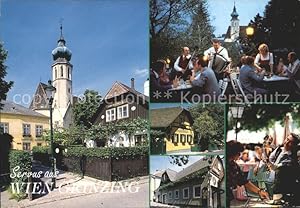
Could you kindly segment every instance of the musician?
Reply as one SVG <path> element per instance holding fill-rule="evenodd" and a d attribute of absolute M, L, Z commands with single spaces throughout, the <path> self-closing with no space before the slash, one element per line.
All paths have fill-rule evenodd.
<path fill-rule="evenodd" d="M 216 61 L 216 57 L 217 55 L 221 56 L 224 60 L 226 62 L 230 62 L 230 58 L 229 58 L 227 49 L 221 46 L 220 40 L 219 40 L 215 38 L 213 39 L 212 40 L 212 47 L 205 51 L 204 50 L 204 55 L 208 56 L 209 61 L 208 66 L 208 67 L 213 69 L 215 72 L 216 76 L 218 80 L 223 78 L 223 73 L 216 72 L 216 67 L 214 62 Z"/>
<path fill-rule="evenodd" d="M 176 71 L 178 76 L 181 76 L 185 81 L 191 74 L 191 70 L 193 67 L 192 61 L 191 58 L 192 58 L 190 54 L 190 49 L 187 47 L 183 47 L 182 50 L 182 55 L 177 58 L 174 64 L 174 68 Z"/>
<path fill-rule="evenodd" d="M 275 178 L 274 191 L 273 199 L 275 200 L 273 204 L 280 204 L 282 198 L 284 194 L 291 193 L 297 177 L 294 173 L 295 173 L 294 168 L 298 166 L 296 156 L 296 148 L 300 141 L 299 136 L 291 132 L 284 141 L 283 145 L 276 148 L 271 154 L 269 160 L 271 164 L 272 169 L 276 172 Z"/>
<path fill-rule="evenodd" d="M 268 158 L 275 148 L 275 145 L 273 143 L 273 137 L 270 135 L 266 135 L 263 140 L 264 140 L 263 144 L 264 152 L 265 156 Z"/>

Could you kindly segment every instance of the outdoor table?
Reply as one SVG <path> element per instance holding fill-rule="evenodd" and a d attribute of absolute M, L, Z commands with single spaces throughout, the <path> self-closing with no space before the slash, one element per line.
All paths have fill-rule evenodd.
<path fill-rule="evenodd" d="M 269 205 L 260 200 L 261 199 L 255 198 L 250 198 L 250 200 L 246 202 L 247 201 L 244 201 L 232 200 L 230 204 L 230 207 L 256 207 L 260 208 L 265 207 L 277 207 L 277 208 L 281 206 L 277 205 Z"/>
<path fill-rule="evenodd" d="M 274 75 L 270 77 L 266 76 L 264 77 L 263 81 L 266 82 L 278 82 L 283 81 L 287 81 L 290 79 L 287 77 L 280 76 L 276 75 Z"/>
<path fill-rule="evenodd" d="M 272 77 L 265 76 L 263 80 L 264 86 L 271 94 L 275 94 L 276 92 L 280 94 L 289 94 L 292 92 L 291 87 L 289 80 L 289 79 L 290 78 L 281 76 L 275 75 L 270 76 Z"/>
<path fill-rule="evenodd" d="M 171 91 L 175 91 L 188 90 L 192 88 L 192 85 L 189 83 L 185 81 L 181 80 L 180 80 L 179 84 L 180 85 L 175 88 L 170 89 Z"/>

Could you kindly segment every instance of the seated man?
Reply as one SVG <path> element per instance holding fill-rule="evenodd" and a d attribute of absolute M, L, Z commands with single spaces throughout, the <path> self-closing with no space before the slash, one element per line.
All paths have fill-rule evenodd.
<path fill-rule="evenodd" d="M 211 96 L 218 96 L 220 93 L 220 89 L 215 75 L 212 69 L 207 67 L 208 63 L 207 57 L 202 55 L 199 55 L 197 60 L 194 62 L 194 66 L 192 75 L 190 78 L 191 85 L 194 87 L 198 87 L 202 89 L 204 94 L 208 94 Z"/>
<path fill-rule="evenodd" d="M 174 68 L 176 71 L 176 75 L 182 77 L 185 81 L 191 74 L 191 70 L 193 67 L 189 48 L 187 47 L 183 47 L 182 50 L 182 55 L 177 58 L 174 64 Z"/>
<path fill-rule="evenodd" d="M 294 87 L 298 95 L 299 93 L 300 95 L 300 62 L 298 58 L 297 60 L 297 56 L 295 52 L 290 52 L 288 55 L 289 66 L 288 67 L 286 71 L 287 74 L 289 78 L 293 81 L 295 86 Z"/>
<path fill-rule="evenodd" d="M 295 153 L 294 151 L 298 144 L 299 144 L 300 140 L 299 136 L 293 133 L 291 133 L 284 141 L 283 145 L 276 148 L 270 155 L 269 160 L 271 164 L 271 168 L 276 171 L 275 177 L 274 188 L 274 192 L 273 199 L 280 203 L 280 201 L 283 197 L 283 195 L 288 194 L 293 192 L 293 188 L 295 184 L 296 178 L 295 169 L 298 165 L 296 159 Z"/>
<path fill-rule="evenodd" d="M 258 73 L 255 72 L 254 63 L 254 58 L 250 56 L 247 56 L 245 62 L 245 64 L 241 67 L 240 72 L 239 79 L 243 89 L 245 92 L 246 93 L 255 94 L 253 93 L 260 94 L 266 94 L 267 92 L 267 90 L 259 86 L 262 82 L 264 78 L 265 71 Z"/>
<path fill-rule="evenodd" d="M 164 75 L 165 66 L 166 66 L 165 62 L 163 60 L 159 60 L 154 63 L 153 64 L 150 71 L 150 88 L 152 92 L 157 90 L 160 91 L 165 91 L 169 89 L 177 87 L 179 84 L 179 78 L 175 77 L 175 78 L 172 83 L 173 84 L 168 83 L 162 84 L 164 82 L 161 82 L 160 77 Z"/>

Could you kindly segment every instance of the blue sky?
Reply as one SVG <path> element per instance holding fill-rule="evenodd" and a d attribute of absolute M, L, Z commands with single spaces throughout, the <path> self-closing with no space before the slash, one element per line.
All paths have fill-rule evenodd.
<path fill-rule="evenodd" d="M 57 45 L 57 41 L 60 35 L 60 19 L 63 18 L 63 32 L 67 46 L 73 53 L 71 62 L 73 66 L 73 95 L 79 95 L 86 89 L 94 89 L 105 95 L 116 79 L 130 86 L 130 78 L 133 77 L 137 80 L 135 86 L 139 91 L 143 91 L 143 83 L 148 77 L 148 24 L 148 0 L 75 0 L 1 0 L 0 38 L 9 54 L 6 64 L 8 67 L 6 80 L 11 80 L 15 82 L 8 95 L 8 99 L 13 100 L 14 95 L 19 94 L 33 95 L 39 82 L 46 82 L 51 77 L 52 51 Z M 27 95 L 22 103 L 26 105 L 29 99 Z"/>
<path fill-rule="evenodd" d="M 174 165 L 170 163 L 171 159 L 169 156 L 151 156 L 150 159 L 150 172 L 151 174 L 157 171 L 158 170 L 164 170 L 168 168 L 176 171 L 180 171 L 184 168 L 188 167 L 189 166 L 195 162 L 204 157 L 202 156 L 189 156 L 189 162 L 185 165 L 182 166 Z"/>
<path fill-rule="evenodd" d="M 211 23 L 215 28 L 215 32 L 213 33 L 217 36 L 220 35 L 225 34 L 230 23 L 231 16 L 229 15 L 232 13 L 234 2 L 234 0 L 208 0 L 208 10 L 210 15 Z M 248 25 L 248 24 L 258 12 L 262 16 L 265 9 L 265 7 L 269 1 L 270 0 L 235 0 L 236 10 L 237 8 L 237 13 L 239 14 L 240 26 Z"/>

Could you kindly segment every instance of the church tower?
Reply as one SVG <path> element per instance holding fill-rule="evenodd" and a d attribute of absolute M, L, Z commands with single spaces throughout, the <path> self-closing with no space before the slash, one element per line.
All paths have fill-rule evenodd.
<path fill-rule="evenodd" d="M 232 41 L 234 41 L 238 39 L 240 30 L 239 21 L 238 16 L 239 16 L 236 10 L 235 3 L 234 4 L 233 12 L 231 14 L 231 18 L 232 16 L 231 20 L 230 35 Z"/>
<path fill-rule="evenodd" d="M 58 41 L 58 46 L 52 51 L 53 61 L 54 61 L 51 67 L 52 69 L 52 83 L 56 90 L 54 95 L 53 106 L 53 115 L 54 125 L 64 127 L 68 127 L 71 123 L 71 108 L 73 104 L 72 87 L 72 76 L 73 66 L 70 62 L 72 54 L 70 50 L 66 46 L 66 42 L 63 36 L 62 28 L 62 24 L 60 27 L 61 32 L 60 37 Z"/>
<path fill-rule="evenodd" d="M 60 36 L 57 47 L 52 51 L 53 61 L 51 68 L 52 80 L 52 85 L 56 88 L 56 92 L 54 94 L 53 102 L 52 106 L 53 110 L 53 123 L 55 128 L 58 127 L 69 128 L 73 121 L 73 113 L 72 108 L 73 104 L 72 85 L 72 76 L 73 66 L 70 62 L 72 54 L 70 50 L 66 46 L 66 42 L 64 39 L 61 24 L 60 29 Z M 30 109 L 49 117 L 49 109 L 47 97 L 45 90 L 47 86 L 47 84 L 40 82 L 37 88 L 34 96 L 30 105 Z"/>

